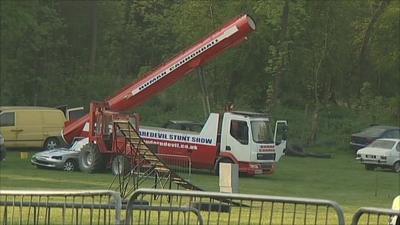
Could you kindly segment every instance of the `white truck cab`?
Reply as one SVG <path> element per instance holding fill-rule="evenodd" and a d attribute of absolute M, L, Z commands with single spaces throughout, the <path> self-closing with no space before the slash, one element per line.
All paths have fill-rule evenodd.
<path fill-rule="evenodd" d="M 386 138 L 388 139 L 378 139 L 373 142 L 368 146 L 357 151 L 357 160 L 360 160 L 361 163 L 364 164 L 367 170 L 372 170 L 377 167 L 386 168 L 392 168 L 396 172 L 400 172 L 400 139 Z"/>
<path fill-rule="evenodd" d="M 266 174 L 272 173 L 275 169 L 275 165 L 284 153 L 286 146 L 287 121 L 277 121 L 274 132 L 271 128 L 271 122 L 265 114 L 246 112 L 226 112 L 224 113 L 211 113 L 200 132 L 170 128 L 162 128 L 143 126 L 140 127 L 139 133 L 146 143 L 154 146 L 156 152 L 163 154 L 184 156 L 190 158 L 193 168 L 204 169 L 213 169 L 217 175 L 219 172 L 219 162 L 239 164 L 239 172 L 247 175 Z"/>
<path fill-rule="evenodd" d="M 286 146 L 287 121 L 276 121 L 275 132 L 273 133 L 270 125 L 270 121 L 265 114 L 246 112 L 225 112 L 223 116 L 221 128 L 221 133 L 220 151 L 222 156 L 234 157 L 237 162 L 242 165 L 241 170 L 247 168 L 250 170 L 259 169 L 254 171 L 256 174 L 265 172 L 267 170 L 272 170 L 276 163 L 284 153 Z M 248 164 L 248 166 L 244 166 L 244 164 Z"/>

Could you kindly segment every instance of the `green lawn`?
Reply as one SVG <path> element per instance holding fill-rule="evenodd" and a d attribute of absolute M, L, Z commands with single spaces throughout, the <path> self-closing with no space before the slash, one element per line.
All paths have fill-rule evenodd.
<path fill-rule="evenodd" d="M 347 220 L 351 217 L 355 210 L 362 206 L 379 207 L 389 208 L 394 197 L 400 194 L 400 175 L 388 170 L 368 171 L 354 159 L 354 156 L 343 151 L 336 151 L 334 158 L 330 159 L 283 157 L 279 163 L 276 173 L 272 176 L 240 177 L 240 192 L 250 194 L 319 198 L 336 201 L 345 209 Z M 79 172 L 69 173 L 62 171 L 38 169 L 31 165 L 29 160 L 21 160 L 17 151 L 8 151 L 7 160 L 0 163 L 0 189 L 25 189 L 29 190 L 40 189 L 107 189 L 113 178 L 110 173 L 94 174 L 86 174 Z M 192 174 L 192 182 L 208 191 L 218 191 L 218 177 L 203 172 Z"/>

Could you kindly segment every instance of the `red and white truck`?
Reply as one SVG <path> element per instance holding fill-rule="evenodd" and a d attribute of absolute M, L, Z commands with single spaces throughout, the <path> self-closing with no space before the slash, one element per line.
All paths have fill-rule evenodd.
<path fill-rule="evenodd" d="M 216 113 L 210 114 L 201 132 L 141 126 L 138 132 L 148 145 L 158 145 L 157 152 L 162 154 L 186 156 L 190 158 L 193 168 L 206 169 L 213 169 L 218 175 L 219 162 L 234 163 L 239 165 L 239 172 L 249 175 L 264 174 L 269 174 L 274 171 L 276 163 L 284 153 L 286 146 L 286 141 L 287 121 L 276 121 L 274 134 L 271 129 L 271 123 L 265 114 L 254 113 L 250 112 L 234 112 Z"/>
<path fill-rule="evenodd" d="M 118 137 L 117 131 L 121 133 L 125 129 L 137 134 L 137 126 L 133 132 L 133 125 L 124 128 L 118 127 L 120 122 L 118 113 L 133 109 L 172 85 L 195 69 L 200 67 L 226 50 L 235 46 L 247 39 L 248 34 L 255 30 L 255 24 L 252 18 L 246 14 L 233 20 L 206 38 L 160 66 L 140 80 L 128 85 L 114 96 L 102 103 L 91 103 L 91 113 L 70 124 L 66 125 L 62 133 L 64 139 L 68 144 L 76 137 L 89 137 L 89 143 L 82 148 L 80 161 L 81 169 L 89 172 L 98 166 L 98 162 L 104 162 L 108 165 L 119 167 L 114 163 L 119 163 L 121 154 L 129 154 L 129 158 L 136 152 L 141 152 L 140 141 L 126 145 L 127 140 L 132 138 L 128 133 Z M 157 144 L 159 153 L 179 155 L 187 155 L 191 157 L 193 168 L 218 168 L 218 162 L 230 162 L 239 164 L 240 171 L 252 175 L 273 171 L 274 165 L 282 155 L 286 144 L 284 138 L 278 141 L 278 126 L 275 129 L 274 138 L 270 129 L 270 122 L 265 115 L 255 113 L 237 112 L 226 112 L 222 114 L 211 113 L 204 127 L 200 133 L 145 127 L 139 129 L 140 136 L 149 144 Z M 286 130 L 286 122 L 281 121 L 276 124 L 283 125 L 282 131 Z M 151 161 L 154 157 L 149 156 L 146 160 Z"/>

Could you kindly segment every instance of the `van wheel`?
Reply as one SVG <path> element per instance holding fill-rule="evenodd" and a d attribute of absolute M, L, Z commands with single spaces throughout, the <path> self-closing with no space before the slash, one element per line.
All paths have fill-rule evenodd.
<path fill-rule="evenodd" d="M 79 160 L 79 167 L 81 171 L 88 173 L 93 173 L 105 168 L 105 157 L 100 152 L 97 145 L 91 143 L 87 143 L 89 144 L 84 145 L 81 149 Z"/>
<path fill-rule="evenodd" d="M 53 149 L 59 146 L 60 145 L 60 141 L 56 138 L 55 137 L 51 137 L 47 139 L 46 140 L 43 147 L 48 150 Z"/>
<path fill-rule="evenodd" d="M 234 162 L 228 158 L 222 158 L 218 163 L 215 168 L 214 174 L 217 176 L 219 176 L 219 166 L 220 168 L 219 164 L 222 162 L 223 163 L 229 163 L 234 164 Z"/>
<path fill-rule="evenodd" d="M 394 163 L 393 168 L 394 171 L 398 173 L 400 173 L 400 161 L 396 161 L 398 162 Z"/>

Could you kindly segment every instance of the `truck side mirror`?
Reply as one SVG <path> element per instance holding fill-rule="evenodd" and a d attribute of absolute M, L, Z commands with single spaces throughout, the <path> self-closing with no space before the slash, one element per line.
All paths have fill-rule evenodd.
<path fill-rule="evenodd" d="M 287 139 L 288 131 L 288 127 L 286 126 L 284 127 L 282 133 L 283 131 L 282 136 L 282 140 L 286 141 Z"/>

